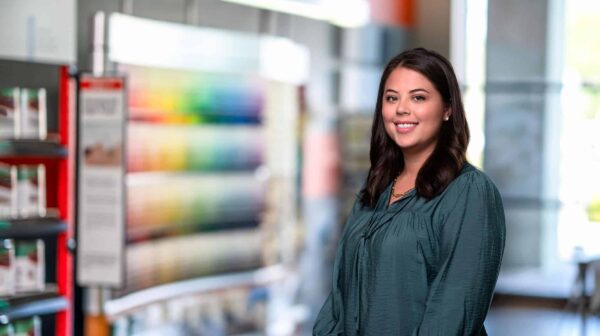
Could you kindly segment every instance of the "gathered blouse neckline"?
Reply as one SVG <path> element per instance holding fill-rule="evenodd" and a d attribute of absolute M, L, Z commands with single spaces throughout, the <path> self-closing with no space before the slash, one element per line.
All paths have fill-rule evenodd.
<path fill-rule="evenodd" d="M 378 204 L 377 206 L 377 210 L 384 210 L 386 211 L 390 210 L 394 210 L 395 206 L 412 197 L 416 195 L 416 188 L 414 188 L 407 193 L 402 197 L 390 204 L 389 201 L 391 197 L 391 191 L 394 181 L 392 181 L 386 188 L 382 194 L 380 199 L 378 203 L 381 203 L 383 199 L 383 207 Z"/>
<path fill-rule="evenodd" d="M 389 201 L 391 196 L 391 191 L 394 181 L 391 181 L 386 188 L 379 199 L 376 205 L 376 211 L 389 211 L 393 210 L 399 204 L 406 200 L 411 199 L 417 195 L 416 186 L 410 191 L 407 194 L 390 204 L 389 205 Z M 461 175 L 467 172 L 471 171 L 476 170 L 469 162 L 465 162 L 458 175 L 455 179 Z"/>

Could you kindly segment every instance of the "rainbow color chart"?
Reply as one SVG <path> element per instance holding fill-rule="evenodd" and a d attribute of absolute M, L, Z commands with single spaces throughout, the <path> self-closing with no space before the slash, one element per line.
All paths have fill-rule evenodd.
<path fill-rule="evenodd" d="M 261 225 L 266 206 L 267 184 L 257 178 L 257 170 L 267 159 L 267 130 L 263 122 L 269 82 L 256 76 L 246 75 L 217 74 L 188 70 L 119 65 L 118 71 L 128 75 L 128 95 L 129 118 L 127 125 L 127 249 L 127 284 L 121 294 L 170 282 L 217 273 L 252 269 L 260 266 L 262 259 L 262 238 L 264 234 Z"/>
<path fill-rule="evenodd" d="M 264 129 L 254 125 L 160 125 L 149 123 L 131 122 L 128 128 L 128 172 L 155 171 L 227 171 L 252 170 L 263 163 L 264 143 Z"/>
<path fill-rule="evenodd" d="M 264 188 L 252 173 L 234 173 L 230 174 L 196 174 L 174 175 L 162 178 L 150 176 L 133 178 L 128 180 L 127 239 L 131 242 L 165 236 L 178 235 L 201 231 L 211 231 L 244 227 L 257 227 L 260 222 L 260 216 L 264 208 Z"/>
<path fill-rule="evenodd" d="M 212 74 L 187 70 L 153 68 L 127 65 L 120 65 L 118 71 L 129 74 L 129 119 L 134 120 L 139 120 L 162 123 L 188 124 L 209 123 L 260 123 L 264 104 L 264 81 L 256 77 L 236 75 Z"/>

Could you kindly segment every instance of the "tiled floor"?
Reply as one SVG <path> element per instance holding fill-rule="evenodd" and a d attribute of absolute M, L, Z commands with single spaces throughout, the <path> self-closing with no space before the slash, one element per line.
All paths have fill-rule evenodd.
<path fill-rule="evenodd" d="M 569 297 L 575 292 L 574 280 L 576 276 L 576 270 L 574 265 L 565 264 L 561 267 L 551 271 L 542 271 L 538 269 L 530 269 L 502 272 L 498 281 L 495 298 L 486 320 L 486 328 L 490 336 L 600 336 L 600 316 L 588 315 L 584 318 L 578 313 L 576 304 L 567 304 Z M 589 296 L 594 285 L 588 277 L 589 282 L 587 287 Z"/>
<path fill-rule="evenodd" d="M 490 336 L 600 336 L 600 317 L 596 316 L 589 316 L 583 320 L 577 313 L 557 309 L 513 306 L 503 306 L 501 307 L 492 307 L 488 315 L 485 325 Z"/>

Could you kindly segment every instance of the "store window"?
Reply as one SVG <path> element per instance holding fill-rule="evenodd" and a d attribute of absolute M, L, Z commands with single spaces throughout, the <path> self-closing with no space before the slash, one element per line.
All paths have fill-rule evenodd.
<path fill-rule="evenodd" d="M 572 0 L 566 2 L 565 39 L 565 53 L 562 98 L 562 132 L 560 140 L 560 175 L 559 194 L 561 209 L 558 220 L 558 248 L 561 259 L 568 260 L 577 255 L 591 256 L 600 254 L 600 245 L 598 241 L 600 234 L 600 64 L 597 60 L 600 56 L 600 41 L 597 37 L 597 32 L 600 28 L 600 2 L 593 0 Z"/>

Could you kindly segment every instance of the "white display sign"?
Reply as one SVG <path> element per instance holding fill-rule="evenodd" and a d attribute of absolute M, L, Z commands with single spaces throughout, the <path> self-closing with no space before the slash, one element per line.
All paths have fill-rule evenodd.
<path fill-rule="evenodd" d="M 76 60 L 77 45 L 76 40 L 76 0 L 0 0 L 0 58 L 58 64 L 74 64 Z"/>
<path fill-rule="evenodd" d="M 307 48 L 285 38 L 199 27 L 153 20 L 116 13 L 112 13 L 109 18 L 108 51 L 108 59 L 113 62 L 154 67 L 178 68 L 220 73 L 257 74 L 268 79 L 300 85 L 307 82 L 309 73 L 309 53 Z"/>
<path fill-rule="evenodd" d="M 80 81 L 79 145 L 78 158 L 79 169 L 78 214 L 77 282 L 82 286 L 99 285 L 117 287 L 123 286 L 124 272 L 125 216 L 125 190 L 124 175 L 125 169 L 124 150 L 126 113 L 125 112 L 126 101 L 125 80 L 120 77 L 95 77 L 85 74 Z"/>

